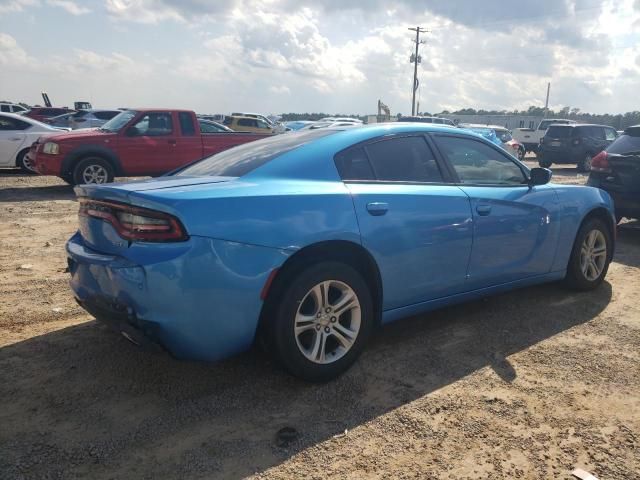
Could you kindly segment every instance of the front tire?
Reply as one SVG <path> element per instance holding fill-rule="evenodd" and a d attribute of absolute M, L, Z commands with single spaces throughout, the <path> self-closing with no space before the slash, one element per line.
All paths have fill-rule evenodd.
<path fill-rule="evenodd" d="M 293 375 L 312 382 L 323 382 L 336 378 L 353 364 L 363 349 L 374 327 L 374 310 L 371 292 L 361 275 L 349 265 L 332 261 L 313 265 L 287 279 L 286 287 L 274 302 L 273 314 L 267 320 L 264 331 L 269 349 L 284 368 Z"/>
<path fill-rule="evenodd" d="M 29 174 L 33 174 L 37 173 L 33 168 L 30 162 L 27 160 L 26 155 L 30 149 L 24 149 L 20 152 L 19 152 L 16 158 L 16 166 L 20 168 L 22 172 Z"/>
<path fill-rule="evenodd" d="M 114 170 L 110 163 L 104 159 L 99 157 L 87 157 L 78 162 L 74 168 L 72 179 L 75 185 L 82 184 L 100 184 L 113 182 L 114 176 Z"/>
<path fill-rule="evenodd" d="M 583 223 L 576 236 L 568 266 L 565 281 L 570 288 L 585 291 L 594 289 L 602 283 L 607 273 L 611 258 L 611 254 L 613 245 L 610 231 L 604 221 L 598 218 L 592 218 Z"/>

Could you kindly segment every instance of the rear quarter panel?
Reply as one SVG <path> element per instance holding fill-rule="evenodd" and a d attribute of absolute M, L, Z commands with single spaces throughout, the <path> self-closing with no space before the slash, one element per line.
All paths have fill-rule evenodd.
<path fill-rule="evenodd" d="M 577 232 L 586 216 L 591 212 L 599 208 L 606 208 L 615 226 L 613 202 L 609 194 L 602 190 L 593 187 L 572 185 L 553 185 L 558 194 L 560 205 L 559 215 L 560 231 L 558 242 L 558 247 L 552 270 L 557 271 L 566 269 Z"/>

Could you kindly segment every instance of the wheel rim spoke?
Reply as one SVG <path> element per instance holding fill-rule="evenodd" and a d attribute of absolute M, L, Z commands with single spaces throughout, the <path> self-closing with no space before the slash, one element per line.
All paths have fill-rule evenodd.
<path fill-rule="evenodd" d="M 596 280 L 603 272 L 606 264 L 607 254 L 607 245 L 605 235 L 599 230 L 595 229 L 588 233 L 583 242 L 580 252 L 580 267 L 585 278 L 590 281 Z"/>
<path fill-rule="evenodd" d="M 361 312 L 359 300 L 355 292 L 349 285 L 337 280 L 327 280 L 319 283 L 310 289 L 299 304 L 294 321 L 294 333 L 297 345 L 301 353 L 309 360 L 315 363 L 324 364 L 335 362 L 344 356 L 353 346 L 357 339 L 361 324 Z"/>

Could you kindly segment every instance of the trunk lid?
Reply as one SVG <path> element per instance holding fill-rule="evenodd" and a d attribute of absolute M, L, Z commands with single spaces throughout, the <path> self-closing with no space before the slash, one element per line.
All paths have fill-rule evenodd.
<path fill-rule="evenodd" d="M 114 183 L 103 185 L 80 185 L 75 188 L 75 193 L 79 199 L 88 199 L 89 201 L 106 202 L 104 205 L 97 202 L 96 207 L 104 206 L 108 210 L 108 202 L 116 202 L 159 210 L 177 216 L 171 205 L 150 201 L 140 201 L 139 193 L 173 189 L 177 190 L 195 185 L 214 184 L 224 184 L 233 180 L 233 177 L 179 177 L 169 176 L 149 180 L 137 181 L 126 183 Z M 130 242 L 119 235 L 110 223 L 104 220 L 79 214 L 79 230 L 86 245 L 95 250 L 104 253 L 118 255 L 123 255 L 130 246 Z"/>

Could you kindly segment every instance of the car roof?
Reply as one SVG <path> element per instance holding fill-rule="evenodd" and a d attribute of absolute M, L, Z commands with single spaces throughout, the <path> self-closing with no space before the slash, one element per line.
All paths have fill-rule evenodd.
<path fill-rule="evenodd" d="M 596 124 L 582 123 L 574 123 L 572 124 L 564 124 L 550 125 L 553 126 L 572 127 L 570 128 L 578 127 L 593 126 L 598 127 L 615 128 L 607 125 Z"/>

